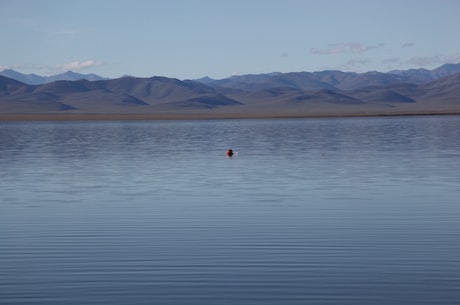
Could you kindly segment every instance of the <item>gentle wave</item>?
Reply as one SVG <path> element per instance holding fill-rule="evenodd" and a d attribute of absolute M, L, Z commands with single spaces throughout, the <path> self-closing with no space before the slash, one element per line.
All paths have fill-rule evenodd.
<path fill-rule="evenodd" d="M 460 208 L 457 203 L 460 196 L 460 117 L 435 117 L 280 120 L 258 120 L 119 122 L 34 122 L 0 123 L 0 304 L 345 304 L 456 304 L 460 298 Z M 237 156 L 226 158 L 225 151 L 230 147 L 239 152 Z"/>

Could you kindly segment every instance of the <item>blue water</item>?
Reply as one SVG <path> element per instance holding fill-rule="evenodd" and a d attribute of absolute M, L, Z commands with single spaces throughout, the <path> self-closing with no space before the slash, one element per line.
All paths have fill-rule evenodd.
<path fill-rule="evenodd" d="M 270 304 L 460 304 L 460 116 L 413 117 L 243 120 L 58 122 L 0 122 L 0 304 Z M 228 147 L 238 152 L 232 159 L 225 156 Z"/>

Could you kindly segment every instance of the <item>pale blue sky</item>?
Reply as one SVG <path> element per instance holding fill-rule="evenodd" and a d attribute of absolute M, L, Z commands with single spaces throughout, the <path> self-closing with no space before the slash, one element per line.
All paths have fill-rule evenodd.
<path fill-rule="evenodd" d="M 23 73 L 48 75 L 70 70 L 82 73 L 93 73 L 112 78 L 127 75 L 146 77 L 158 75 L 183 79 L 207 76 L 218 79 L 237 74 L 301 71 L 316 71 L 328 69 L 362 72 L 375 70 L 383 72 L 394 69 L 424 68 L 431 69 L 446 63 L 460 63 L 460 0 L 298 0 L 233 0 L 229 1 L 209 0 L 126 0 L 28 0 L 0 0 L 0 70 L 11 68 Z"/>

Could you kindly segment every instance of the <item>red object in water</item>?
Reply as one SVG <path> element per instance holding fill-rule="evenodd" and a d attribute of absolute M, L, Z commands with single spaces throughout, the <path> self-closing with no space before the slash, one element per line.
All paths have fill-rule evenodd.
<path fill-rule="evenodd" d="M 229 157 L 233 156 L 233 150 L 232 149 L 228 149 L 226 153 L 227 156 Z"/>

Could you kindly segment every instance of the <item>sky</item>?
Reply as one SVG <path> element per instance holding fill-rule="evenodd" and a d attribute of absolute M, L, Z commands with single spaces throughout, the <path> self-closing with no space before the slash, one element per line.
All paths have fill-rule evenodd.
<path fill-rule="evenodd" d="M 460 0 L 230 0 L 42 0 L 0 0 L 0 70 L 13 69 L 19 72 L 46 75 L 58 74 L 69 70 L 81 73 L 94 73 L 105 77 L 114 78 L 127 75 L 139 77 L 163 76 L 181 79 L 194 79 L 208 76 L 217 80 L 234 75 L 285 72 L 336 70 L 359 72 L 401 70 L 416 68 L 434 69 L 444 63 L 460 63 Z"/>

